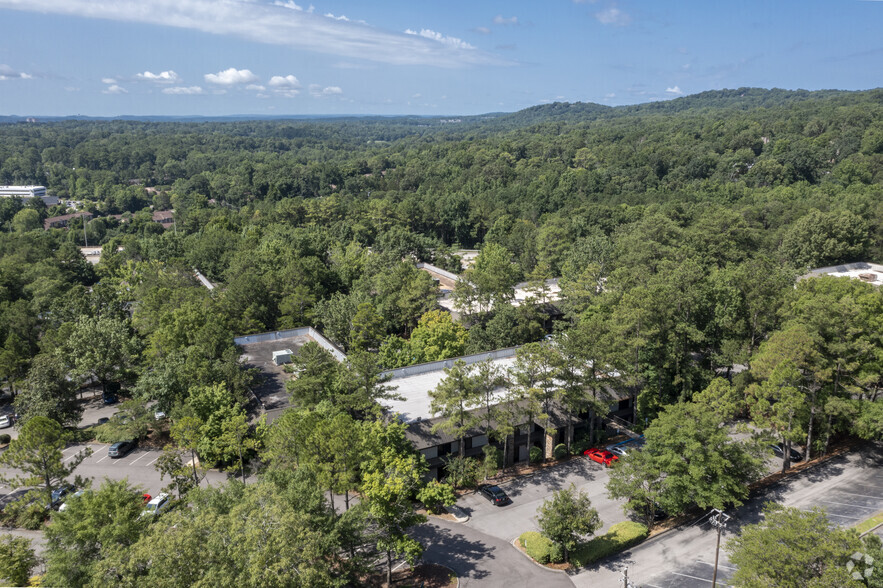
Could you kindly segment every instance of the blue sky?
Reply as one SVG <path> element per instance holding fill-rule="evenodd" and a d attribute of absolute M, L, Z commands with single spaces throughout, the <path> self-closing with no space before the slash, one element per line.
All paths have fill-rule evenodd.
<path fill-rule="evenodd" d="M 550 101 L 583 101 L 617 105 L 668 99 L 705 90 L 746 86 L 817 89 L 865 89 L 879 86 L 883 67 L 883 1 L 839 0 L 780 0 L 722 2 L 714 0 L 544 0 L 540 1 L 382 0 L 374 2 L 335 0 L 141 0 L 0 0 L 0 114 L 39 115 L 410 114 L 471 114 L 515 110 Z"/>

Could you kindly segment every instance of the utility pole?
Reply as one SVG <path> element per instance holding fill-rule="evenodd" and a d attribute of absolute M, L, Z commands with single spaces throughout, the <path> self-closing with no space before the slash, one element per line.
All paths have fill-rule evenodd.
<path fill-rule="evenodd" d="M 713 509 L 712 513 L 715 513 L 710 519 L 711 524 L 717 529 L 717 543 L 716 548 L 714 569 L 712 583 L 712 588 L 716 588 L 716 580 L 718 568 L 719 554 L 721 533 L 730 517 L 718 509 Z"/>
<path fill-rule="evenodd" d="M 635 584 L 630 581 L 628 577 L 628 567 L 625 567 L 621 573 L 622 588 L 636 588 Z"/>

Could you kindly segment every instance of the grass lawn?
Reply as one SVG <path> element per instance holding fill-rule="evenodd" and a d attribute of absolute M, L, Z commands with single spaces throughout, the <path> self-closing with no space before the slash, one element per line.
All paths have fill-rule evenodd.
<path fill-rule="evenodd" d="M 871 529 L 880 524 L 883 523 L 883 512 L 881 512 L 872 517 L 861 522 L 854 527 L 860 534 L 870 530 Z"/>

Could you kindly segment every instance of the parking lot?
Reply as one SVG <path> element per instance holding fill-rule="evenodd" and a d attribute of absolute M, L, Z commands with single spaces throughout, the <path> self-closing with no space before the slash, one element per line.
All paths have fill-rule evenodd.
<path fill-rule="evenodd" d="M 883 472 L 880 468 L 883 458 L 879 448 L 870 445 L 856 453 L 838 457 L 772 487 L 755 497 L 743 507 L 729 513 L 734 517 L 722 537 L 717 585 L 724 586 L 736 570 L 729 562 L 723 547 L 728 539 L 738 533 L 742 525 L 755 523 L 761 520 L 763 504 L 768 500 L 807 511 L 817 507 L 825 508 L 832 526 L 849 527 L 883 510 Z M 641 569 L 645 574 L 639 583 L 646 588 L 706 588 L 711 586 L 714 560 L 714 528 L 705 521 L 691 528 L 682 529 L 670 535 L 671 549 L 661 553 L 667 571 L 660 571 L 646 567 Z"/>
<path fill-rule="evenodd" d="M 508 542 L 524 532 L 537 529 L 536 521 L 537 509 L 553 492 L 567 487 L 572 483 L 580 490 L 585 491 L 591 499 L 593 507 L 597 509 L 604 524 L 602 532 L 612 524 L 626 519 L 619 502 L 607 499 L 605 486 L 608 479 L 606 468 L 583 457 L 578 457 L 561 464 L 546 468 L 528 476 L 524 476 L 506 483 L 499 484 L 511 499 L 512 503 L 505 506 L 495 506 L 479 493 L 464 495 L 456 504 L 472 517 L 466 525 Z"/>

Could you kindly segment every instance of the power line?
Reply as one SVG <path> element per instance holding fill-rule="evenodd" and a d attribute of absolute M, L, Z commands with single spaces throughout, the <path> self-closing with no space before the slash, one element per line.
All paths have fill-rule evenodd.
<path fill-rule="evenodd" d="M 716 588 L 716 582 L 718 567 L 720 544 L 721 533 L 727 522 L 731 517 L 725 514 L 720 509 L 713 509 L 709 515 L 715 514 L 710 518 L 710 522 L 717 530 L 717 538 L 714 569 L 712 583 L 712 588 Z"/>

